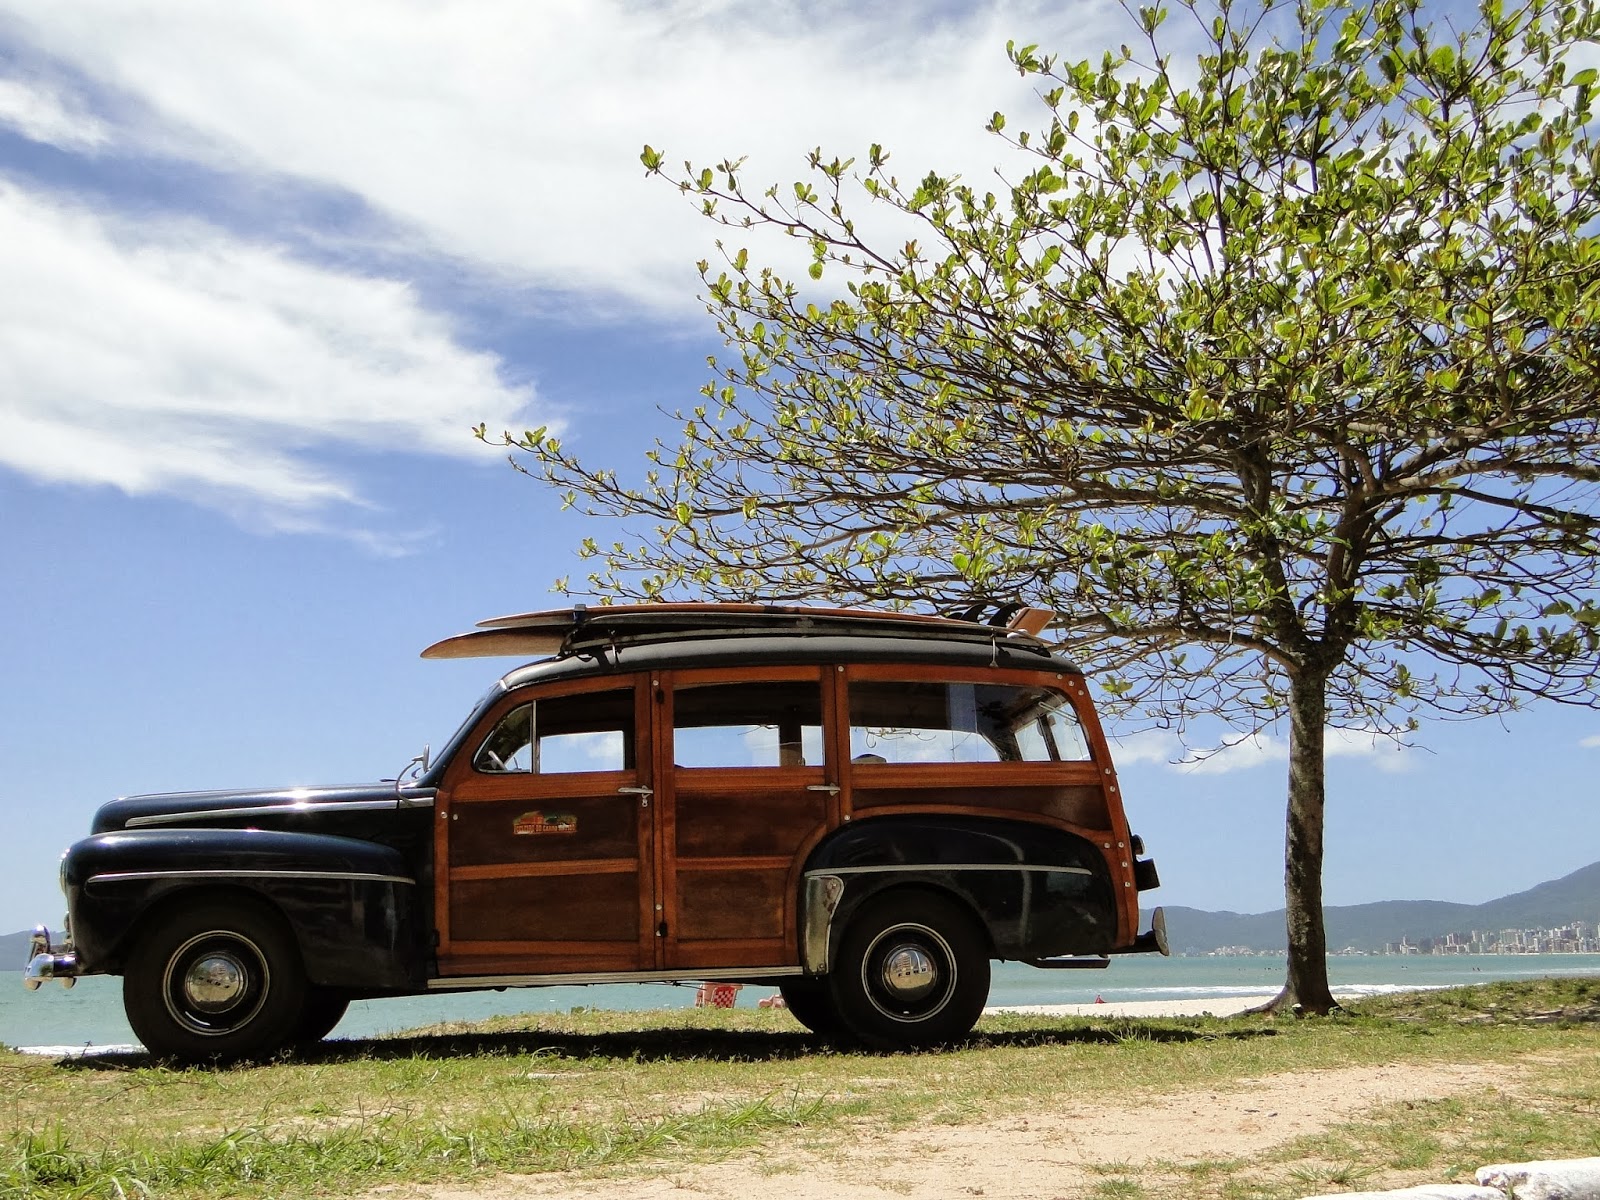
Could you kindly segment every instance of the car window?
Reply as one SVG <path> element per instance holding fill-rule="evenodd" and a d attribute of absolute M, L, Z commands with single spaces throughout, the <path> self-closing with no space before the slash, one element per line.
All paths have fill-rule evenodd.
<path fill-rule="evenodd" d="M 476 770 L 486 773 L 530 773 L 549 774 L 594 771 L 622 771 L 633 766 L 634 699 L 632 689 L 617 690 L 551 698 L 519 705 L 505 715 L 483 743 L 473 760 Z"/>
<path fill-rule="evenodd" d="M 528 772 L 532 771 L 532 723 L 534 704 L 519 705 L 505 715 L 482 745 L 474 758 L 474 766 L 478 771 L 491 773 Z"/>
<path fill-rule="evenodd" d="M 738 683 L 682 686 L 674 690 L 674 762 L 681 767 L 791 767 L 823 764 L 823 749 L 820 684 L 814 680 L 804 681 Z"/>
<path fill-rule="evenodd" d="M 850 753 L 854 762 L 897 762 L 1072 761 L 1090 759 L 1087 742 L 1069 701 L 1058 692 L 1029 685 L 874 680 L 853 682 L 849 687 Z"/>

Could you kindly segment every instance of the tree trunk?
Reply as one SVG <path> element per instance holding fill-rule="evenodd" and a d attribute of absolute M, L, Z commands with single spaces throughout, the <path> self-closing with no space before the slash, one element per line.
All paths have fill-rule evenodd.
<path fill-rule="evenodd" d="M 1324 1015 L 1338 1008 L 1328 982 L 1322 890 L 1322 876 L 1324 852 L 1326 675 L 1302 671 L 1290 681 L 1290 744 L 1285 856 L 1285 901 L 1288 944 L 1286 981 L 1282 992 L 1260 1010 Z"/>

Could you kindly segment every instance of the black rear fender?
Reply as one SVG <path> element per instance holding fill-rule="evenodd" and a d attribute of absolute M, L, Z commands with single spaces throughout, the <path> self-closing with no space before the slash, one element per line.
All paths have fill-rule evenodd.
<path fill-rule="evenodd" d="M 423 979 L 425 903 L 400 854 L 392 848 L 356 839 L 268 830 L 152 829 L 105 833 L 78 842 L 66 853 L 62 873 L 71 911 L 73 944 L 83 973 L 118 973 L 137 938 L 173 906 L 206 905 L 223 896 L 243 897 L 268 907 L 286 923 L 299 947 L 310 983 L 327 986 L 357 988 L 367 992 L 413 988 Z"/>
<path fill-rule="evenodd" d="M 992 958 L 1028 959 L 1077 954 L 1104 954 L 1115 947 L 1117 928 L 1116 896 L 1103 854 L 1090 840 L 1054 828 L 998 818 L 919 816 L 864 818 L 840 829 L 817 846 L 807 861 L 800 901 L 802 960 L 810 971 L 825 969 L 818 960 L 830 961 L 841 932 L 861 906 L 890 889 L 911 888 L 943 893 L 975 914 L 987 936 Z"/>

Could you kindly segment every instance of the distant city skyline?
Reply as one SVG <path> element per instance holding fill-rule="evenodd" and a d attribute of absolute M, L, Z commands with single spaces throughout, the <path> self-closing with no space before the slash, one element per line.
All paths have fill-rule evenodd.
<path fill-rule="evenodd" d="M 1474 930 L 1464 934 L 1452 933 L 1436 938 L 1420 938 L 1414 943 L 1406 939 L 1385 943 L 1381 949 L 1373 950 L 1349 946 L 1327 951 L 1330 957 L 1376 954 L 1387 955 L 1526 954 L 1600 954 L 1600 938 L 1597 934 L 1597 924 L 1577 921 L 1552 929 L 1503 930 L 1493 934 Z M 1248 946 L 1230 945 L 1203 952 L 1207 957 L 1266 957 L 1283 955 L 1283 949 L 1259 950 Z"/>
<path fill-rule="evenodd" d="M 1412 943 L 1405 939 L 1384 945 L 1383 954 L 1553 954 L 1600 953 L 1600 936 L 1596 935 L 1597 926 L 1591 922 L 1576 921 L 1564 926 L 1542 929 L 1509 929 L 1496 932 L 1470 931 L 1466 933 L 1448 933 L 1439 938 L 1424 938 Z"/>

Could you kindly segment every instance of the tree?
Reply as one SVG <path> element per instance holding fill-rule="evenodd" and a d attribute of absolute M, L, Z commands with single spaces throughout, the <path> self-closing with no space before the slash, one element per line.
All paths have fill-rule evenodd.
<path fill-rule="evenodd" d="M 1169 53 L 1168 9 L 1138 9 L 1142 46 L 1071 64 L 1013 44 L 1010 60 L 1042 90 L 1044 128 L 1014 135 L 1001 112 L 989 124 L 1022 169 L 992 190 L 935 172 L 904 183 L 876 145 L 861 166 L 816 152 L 793 188 L 747 191 L 739 161 L 686 170 L 675 182 L 713 219 L 751 239 L 773 229 L 810 248 L 809 280 L 793 281 L 729 246 L 722 267 L 701 264 L 710 312 L 733 349 L 672 447 L 659 444 L 637 485 L 584 463 L 543 430 L 507 438 L 524 468 L 564 488 L 569 504 L 647 525 L 606 548 L 588 541 L 596 591 L 623 596 L 829 597 L 950 608 L 1022 598 L 1058 610 L 1057 635 L 1121 704 L 1180 730 L 1213 713 L 1244 733 L 1287 718 L 1290 743 L 1286 841 L 1287 979 L 1277 1004 L 1329 1011 L 1321 898 L 1325 731 L 1331 724 L 1403 736 L 1421 714 L 1492 714 L 1536 696 L 1594 703 L 1600 516 L 1600 155 L 1589 129 L 1598 23 L 1592 0 L 1484 0 L 1470 29 L 1440 32 L 1411 0 L 1185 0 L 1171 12 L 1203 48 L 1188 60 Z M 869 238 L 852 205 L 897 232 Z M 663 155 L 646 147 L 646 170 L 664 174 Z"/>

